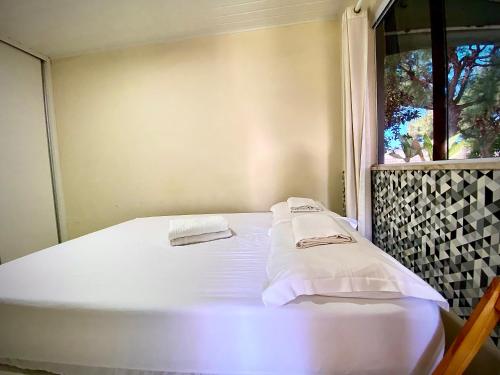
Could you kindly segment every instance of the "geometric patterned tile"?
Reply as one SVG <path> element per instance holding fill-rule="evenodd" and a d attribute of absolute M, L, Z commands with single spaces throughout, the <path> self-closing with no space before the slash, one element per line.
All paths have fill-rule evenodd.
<path fill-rule="evenodd" d="M 462 318 L 467 319 L 492 279 L 499 274 L 500 264 L 500 170 L 409 170 L 405 171 L 393 170 L 373 170 L 372 175 L 373 234 L 374 243 L 421 277 L 442 294 L 448 301 L 452 310 Z M 491 336 L 493 340 L 500 349 L 500 329 L 498 325 Z"/>

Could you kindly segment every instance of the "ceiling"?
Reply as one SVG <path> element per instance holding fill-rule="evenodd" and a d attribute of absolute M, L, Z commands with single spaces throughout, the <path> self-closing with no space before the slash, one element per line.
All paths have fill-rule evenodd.
<path fill-rule="evenodd" d="M 354 5 L 356 0 L 0 0 L 0 35 L 16 42 L 37 52 L 53 58 L 75 55 L 107 49 L 118 48 L 149 43 L 172 41 L 196 36 L 240 31 L 324 19 L 337 18 L 347 6 Z M 374 0 L 366 0 L 370 5 Z"/>

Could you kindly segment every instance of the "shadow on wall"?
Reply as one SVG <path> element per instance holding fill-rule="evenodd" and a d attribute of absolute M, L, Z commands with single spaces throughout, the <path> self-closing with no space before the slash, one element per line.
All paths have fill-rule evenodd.
<path fill-rule="evenodd" d="M 267 210 L 269 206 L 292 195 L 314 197 L 338 211 L 342 208 L 341 180 L 342 158 L 340 115 L 340 63 L 338 47 L 340 40 L 338 23 L 328 22 L 300 26 L 318 28 L 314 46 L 311 42 L 309 33 L 297 33 L 293 39 L 278 29 L 267 30 L 265 39 L 259 40 L 259 47 L 251 50 L 259 52 L 246 55 L 244 60 L 230 65 L 232 69 L 228 73 L 232 91 L 236 97 L 242 92 L 250 93 L 253 101 L 236 101 L 234 109 L 245 122 L 245 134 L 250 208 L 257 207 L 261 210 Z M 250 47 L 246 42 L 244 46 L 232 44 L 234 48 L 226 51 L 228 59 L 241 60 L 241 49 Z"/>
<path fill-rule="evenodd" d="M 335 24 L 334 38 L 330 41 L 332 48 L 324 48 L 325 60 L 332 62 L 327 68 L 325 74 L 329 83 L 327 86 L 327 101 L 328 105 L 326 111 L 328 118 L 329 127 L 328 140 L 328 167 L 327 171 L 328 177 L 327 189 L 329 197 L 330 209 L 344 216 L 344 182 L 343 178 L 344 160 L 344 134 L 342 118 L 342 99 L 341 64 L 341 27 L 340 22 Z"/>

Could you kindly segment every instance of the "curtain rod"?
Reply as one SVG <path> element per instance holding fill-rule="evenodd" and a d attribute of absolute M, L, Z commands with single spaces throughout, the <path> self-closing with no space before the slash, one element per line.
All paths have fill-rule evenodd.
<path fill-rule="evenodd" d="M 361 11 L 361 7 L 363 0 L 358 0 L 354 8 L 354 12 L 357 13 L 359 13 Z"/>

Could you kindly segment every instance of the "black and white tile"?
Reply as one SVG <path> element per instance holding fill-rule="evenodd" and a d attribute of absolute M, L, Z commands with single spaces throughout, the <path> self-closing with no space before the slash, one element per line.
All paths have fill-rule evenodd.
<path fill-rule="evenodd" d="M 451 309 L 462 318 L 467 318 L 493 278 L 499 274 L 500 262 L 500 170 L 377 170 L 372 172 L 373 216 L 373 240 L 375 244 L 420 276 L 436 289 L 449 301 Z M 497 346 L 500 347 L 499 335 L 500 331 L 498 325 L 492 337 Z"/>

